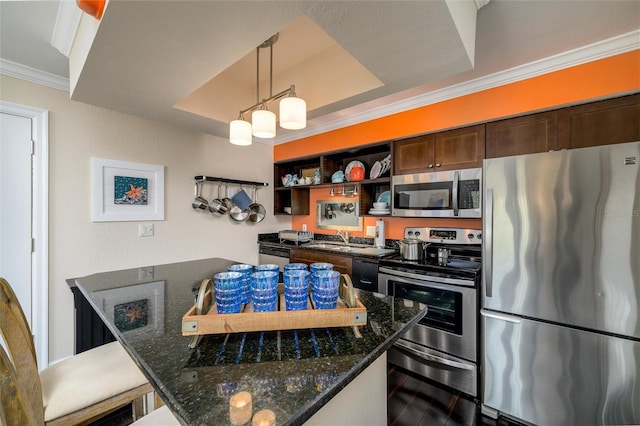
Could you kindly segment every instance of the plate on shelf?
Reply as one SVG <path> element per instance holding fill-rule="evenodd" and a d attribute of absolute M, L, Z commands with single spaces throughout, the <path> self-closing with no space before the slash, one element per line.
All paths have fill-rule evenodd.
<path fill-rule="evenodd" d="M 363 171 L 365 171 L 365 168 L 363 163 L 359 161 L 355 160 L 353 161 L 351 161 L 346 167 L 344 173 L 346 179 L 349 180 L 350 173 L 352 168 L 356 166 L 358 166 L 362 167 Z"/>
<path fill-rule="evenodd" d="M 388 215 L 392 212 L 388 209 L 380 210 L 374 209 L 370 209 L 369 212 L 369 214 L 374 215 Z"/>
<path fill-rule="evenodd" d="M 376 161 L 372 167 L 370 171 L 370 179 L 376 179 L 381 174 L 380 172 L 382 168 L 382 166 L 380 162 L 378 161 Z"/>
<path fill-rule="evenodd" d="M 377 200 L 377 202 L 385 202 L 389 205 L 391 205 L 390 195 L 390 191 L 383 191 L 385 192 L 381 193 Z"/>

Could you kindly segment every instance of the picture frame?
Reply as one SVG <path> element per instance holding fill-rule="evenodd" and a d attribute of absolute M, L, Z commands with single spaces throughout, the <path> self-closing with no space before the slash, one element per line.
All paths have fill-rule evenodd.
<path fill-rule="evenodd" d="M 92 157 L 92 222 L 164 220 L 164 166 Z"/>
<path fill-rule="evenodd" d="M 165 281 L 163 280 L 129 286 L 97 291 L 93 293 L 93 299 L 103 311 L 108 321 L 116 326 L 121 333 L 130 338 L 145 339 L 164 335 L 164 303 Z"/>

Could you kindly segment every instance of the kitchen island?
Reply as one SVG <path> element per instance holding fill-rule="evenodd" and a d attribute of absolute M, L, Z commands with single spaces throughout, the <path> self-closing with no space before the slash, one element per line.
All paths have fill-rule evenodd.
<path fill-rule="evenodd" d="M 386 389 L 386 351 L 395 340 L 424 316 L 424 307 L 414 302 L 359 290 L 356 294 L 367 309 L 367 325 L 360 327 L 361 338 L 355 338 L 352 327 L 273 331 L 204 336 L 194 350 L 187 347 L 192 338 L 181 335 L 181 318 L 194 303 L 194 294 L 203 279 L 208 278 L 237 262 L 215 258 L 95 274 L 75 280 L 76 285 L 144 373 L 162 399 L 184 425 L 229 425 L 229 399 L 239 391 L 249 391 L 253 396 L 253 412 L 263 409 L 272 410 L 276 415 L 278 425 L 313 423 L 320 424 L 338 411 L 335 397 L 348 385 L 351 399 L 362 389 L 361 401 L 380 404 L 367 389 Z M 367 408 L 350 401 L 345 404 L 355 416 L 361 415 L 365 423 L 372 424 Z M 386 418 L 378 418 L 375 424 L 386 424 Z M 323 409 L 328 403 L 332 410 Z M 386 407 L 386 397 L 381 403 Z"/>

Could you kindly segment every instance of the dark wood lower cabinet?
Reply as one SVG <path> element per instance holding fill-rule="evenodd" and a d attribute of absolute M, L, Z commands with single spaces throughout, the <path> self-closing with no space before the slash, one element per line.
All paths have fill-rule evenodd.
<path fill-rule="evenodd" d="M 344 274 L 352 275 L 352 257 L 348 256 L 335 255 L 311 251 L 304 249 L 291 249 L 290 254 L 290 263 L 303 263 L 310 264 L 318 262 L 324 262 L 334 264 L 334 270 Z"/>

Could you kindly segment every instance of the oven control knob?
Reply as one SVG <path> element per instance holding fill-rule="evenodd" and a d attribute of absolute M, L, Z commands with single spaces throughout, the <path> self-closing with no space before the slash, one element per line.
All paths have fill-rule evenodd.
<path fill-rule="evenodd" d="M 480 239 L 482 238 L 482 234 L 481 233 L 477 235 L 477 238 Z"/>
<path fill-rule="evenodd" d="M 415 234 L 416 238 L 420 236 L 421 233 L 418 231 L 416 231 Z"/>
<path fill-rule="evenodd" d="M 471 240 L 474 238 L 474 234 L 470 233 L 467 235 L 467 237 L 470 241 Z"/>
<path fill-rule="evenodd" d="M 408 231 L 408 235 L 411 237 L 413 235 L 413 231 Z"/>

